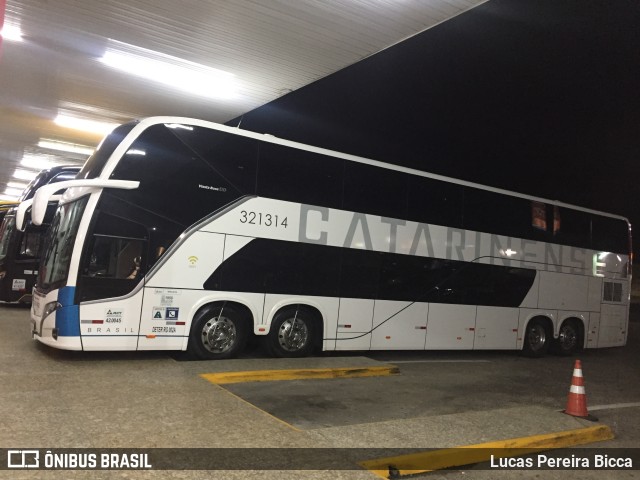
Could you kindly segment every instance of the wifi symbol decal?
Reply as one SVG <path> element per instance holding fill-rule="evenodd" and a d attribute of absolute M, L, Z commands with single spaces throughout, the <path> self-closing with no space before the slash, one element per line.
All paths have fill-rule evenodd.
<path fill-rule="evenodd" d="M 198 257 L 196 256 L 190 256 L 189 255 L 188 260 L 191 266 L 195 265 L 198 260 Z"/>

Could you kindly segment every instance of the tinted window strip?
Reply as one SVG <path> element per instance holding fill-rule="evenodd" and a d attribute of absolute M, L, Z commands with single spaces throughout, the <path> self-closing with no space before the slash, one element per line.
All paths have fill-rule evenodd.
<path fill-rule="evenodd" d="M 513 307 L 519 307 L 535 281 L 536 270 L 528 269 L 352 249 L 266 239 L 255 239 L 237 252 L 216 269 L 202 287 L 207 290 L 354 298 L 363 298 L 385 300 Z"/>

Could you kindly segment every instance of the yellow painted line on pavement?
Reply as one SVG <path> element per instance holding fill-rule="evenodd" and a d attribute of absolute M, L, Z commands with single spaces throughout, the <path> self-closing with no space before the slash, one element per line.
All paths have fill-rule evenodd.
<path fill-rule="evenodd" d="M 385 376 L 394 375 L 399 373 L 398 367 L 391 365 L 389 366 L 363 367 L 331 368 L 301 369 L 244 371 L 200 374 L 200 376 L 212 383 L 220 385 L 227 384 L 249 382 L 261 382 L 295 380 L 318 379 L 330 379 Z"/>
<path fill-rule="evenodd" d="M 525 455 L 553 449 L 569 447 L 613 439 L 615 435 L 607 425 L 599 425 L 593 427 L 532 436 L 436 450 L 370 460 L 359 462 L 359 465 L 382 478 L 388 479 L 391 471 L 395 476 L 410 475 L 490 461 L 492 455 L 496 458 L 504 458 Z"/>

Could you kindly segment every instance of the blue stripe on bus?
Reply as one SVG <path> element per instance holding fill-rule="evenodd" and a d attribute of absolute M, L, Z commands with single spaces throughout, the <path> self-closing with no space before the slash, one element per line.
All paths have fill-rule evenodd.
<path fill-rule="evenodd" d="M 58 302 L 62 305 L 56 312 L 56 326 L 59 336 L 80 336 L 79 306 L 74 304 L 75 291 L 75 287 L 66 286 L 60 289 L 58 295 Z"/>

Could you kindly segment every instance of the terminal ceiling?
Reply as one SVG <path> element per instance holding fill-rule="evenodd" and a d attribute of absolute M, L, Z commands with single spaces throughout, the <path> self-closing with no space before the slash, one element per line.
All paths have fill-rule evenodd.
<path fill-rule="evenodd" d="M 161 115 L 189 116 L 223 123 L 353 64 L 481 4 L 486 0 L 295 0 L 108 0 L 0 0 L 0 18 L 4 21 L 0 58 L 0 193 L 27 183 L 27 178 L 14 178 L 15 170 L 32 174 L 44 165 L 43 158 L 54 164 L 83 163 L 87 152 L 71 153 L 58 150 L 69 145 L 95 147 L 109 125 L 73 123 L 79 120 L 116 124 L 144 116 Z M 173 67 L 195 78 L 171 77 Z M 198 89 L 198 78 L 205 78 L 206 88 Z M 62 147 L 43 142 L 63 142 Z M 117 60 L 129 61 L 122 66 Z"/>

